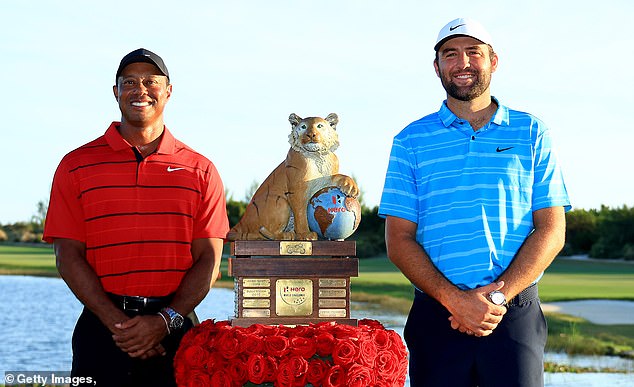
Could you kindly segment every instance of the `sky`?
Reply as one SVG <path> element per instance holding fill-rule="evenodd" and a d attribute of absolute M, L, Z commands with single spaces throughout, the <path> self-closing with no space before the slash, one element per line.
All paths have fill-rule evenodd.
<path fill-rule="evenodd" d="M 169 1 L 137 2 L 115 0 L 101 1 L 0 0 L 0 73 L 3 77 L 0 98 L 0 225 L 29 220 L 37 211 L 37 202 L 48 200 L 53 174 L 63 155 L 103 134 L 111 122 L 121 118 L 112 90 L 116 69 L 123 55 L 141 46 L 160 54 L 169 70 L 174 91 L 165 111 L 165 123 L 176 137 L 210 159 L 218 168 L 228 194 L 243 201 L 254 182 L 261 183 L 286 156 L 290 131 L 289 114 L 324 117 L 333 112 L 338 114 L 340 172 L 354 177 L 362 191 L 365 205 L 379 205 L 392 139 L 406 124 L 438 110 L 446 95 L 433 69 L 433 47 L 439 30 L 454 17 L 470 17 L 479 20 L 491 33 L 500 62 L 491 84 L 492 94 L 510 108 L 533 113 L 550 127 L 574 209 L 634 206 L 634 129 L 631 123 L 634 109 L 633 46 L 630 26 L 634 5 L 630 0 L 593 2 L 539 0 L 533 1 L 384 1 L 367 0 Z"/>

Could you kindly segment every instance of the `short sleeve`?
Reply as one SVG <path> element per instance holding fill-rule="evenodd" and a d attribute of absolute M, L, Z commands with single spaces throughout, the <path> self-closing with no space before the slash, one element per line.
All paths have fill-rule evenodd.
<path fill-rule="evenodd" d="M 203 192 L 203 197 L 196 215 L 194 222 L 193 239 L 206 238 L 220 238 L 224 239 L 229 229 L 229 224 L 226 209 L 226 202 L 223 184 L 217 170 L 214 165 L 210 163 L 208 177 L 208 181 L 203 183 L 206 188 Z"/>
<path fill-rule="evenodd" d="M 65 159 L 63 159 L 56 171 L 54 176 L 43 236 L 43 240 L 48 243 L 53 243 L 54 239 L 59 238 L 72 239 L 84 242 L 86 241 L 84 222 L 84 215 L 80 200 L 80 193 L 78 189 L 78 185 L 73 180 L 71 171 L 68 168 Z"/>
<path fill-rule="evenodd" d="M 393 142 L 389 159 L 379 210 L 379 216 L 383 217 L 390 216 L 394 216 L 418 223 L 418 199 L 416 181 L 416 176 L 414 171 L 415 163 L 414 157 L 401 139 L 397 137 Z"/>
<path fill-rule="evenodd" d="M 550 207 L 563 206 L 567 212 L 571 207 L 561 168 L 557 160 L 555 152 L 552 147 L 552 141 L 549 130 L 542 125 L 538 132 L 535 144 L 534 167 L 533 192 L 532 197 L 532 207 L 533 211 Z"/>

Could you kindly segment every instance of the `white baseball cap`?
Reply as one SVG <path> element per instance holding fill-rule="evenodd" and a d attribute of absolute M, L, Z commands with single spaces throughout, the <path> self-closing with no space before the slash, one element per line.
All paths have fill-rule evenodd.
<path fill-rule="evenodd" d="M 471 37 L 491 46 L 493 46 L 491 36 L 479 22 L 475 20 L 467 18 L 458 18 L 446 24 L 440 31 L 434 48 L 435 52 L 448 40 L 454 37 L 463 36 Z"/>

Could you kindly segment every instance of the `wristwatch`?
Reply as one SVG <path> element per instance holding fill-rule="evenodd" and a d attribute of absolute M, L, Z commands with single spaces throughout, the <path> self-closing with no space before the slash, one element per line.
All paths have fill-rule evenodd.
<path fill-rule="evenodd" d="M 183 316 L 170 307 L 166 307 L 161 310 L 164 311 L 168 315 L 170 319 L 170 323 L 169 324 L 171 330 L 179 329 L 183 326 L 184 320 Z"/>
<path fill-rule="evenodd" d="M 489 298 L 493 304 L 498 305 L 506 305 L 507 301 L 505 295 L 501 292 L 497 290 L 496 290 L 489 293 Z"/>

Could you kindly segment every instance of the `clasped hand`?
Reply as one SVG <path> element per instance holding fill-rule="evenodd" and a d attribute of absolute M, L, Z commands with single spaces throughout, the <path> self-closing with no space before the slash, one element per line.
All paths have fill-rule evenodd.
<path fill-rule="evenodd" d="M 488 294 L 495 290 L 500 290 L 504 285 L 504 281 L 496 283 L 492 283 L 486 286 L 462 292 L 461 296 L 454 299 L 448 308 L 451 315 L 449 319 L 452 328 L 464 333 L 480 337 L 490 335 L 502 320 L 503 317 L 507 310 L 506 306 L 493 304 L 488 298 Z"/>
<path fill-rule="evenodd" d="M 146 359 L 151 357 L 160 355 L 162 356 L 166 354 L 165 348 L 161 345 L 161 341 L 167 334 L 166 328 L 163 320 L 157 315 L 145 315 L 143 316 L 137 316 L 122 322 L 115 324 L 115 331 L 112 337 L 119 348 L 130 356 L 136 358 Z"/>

